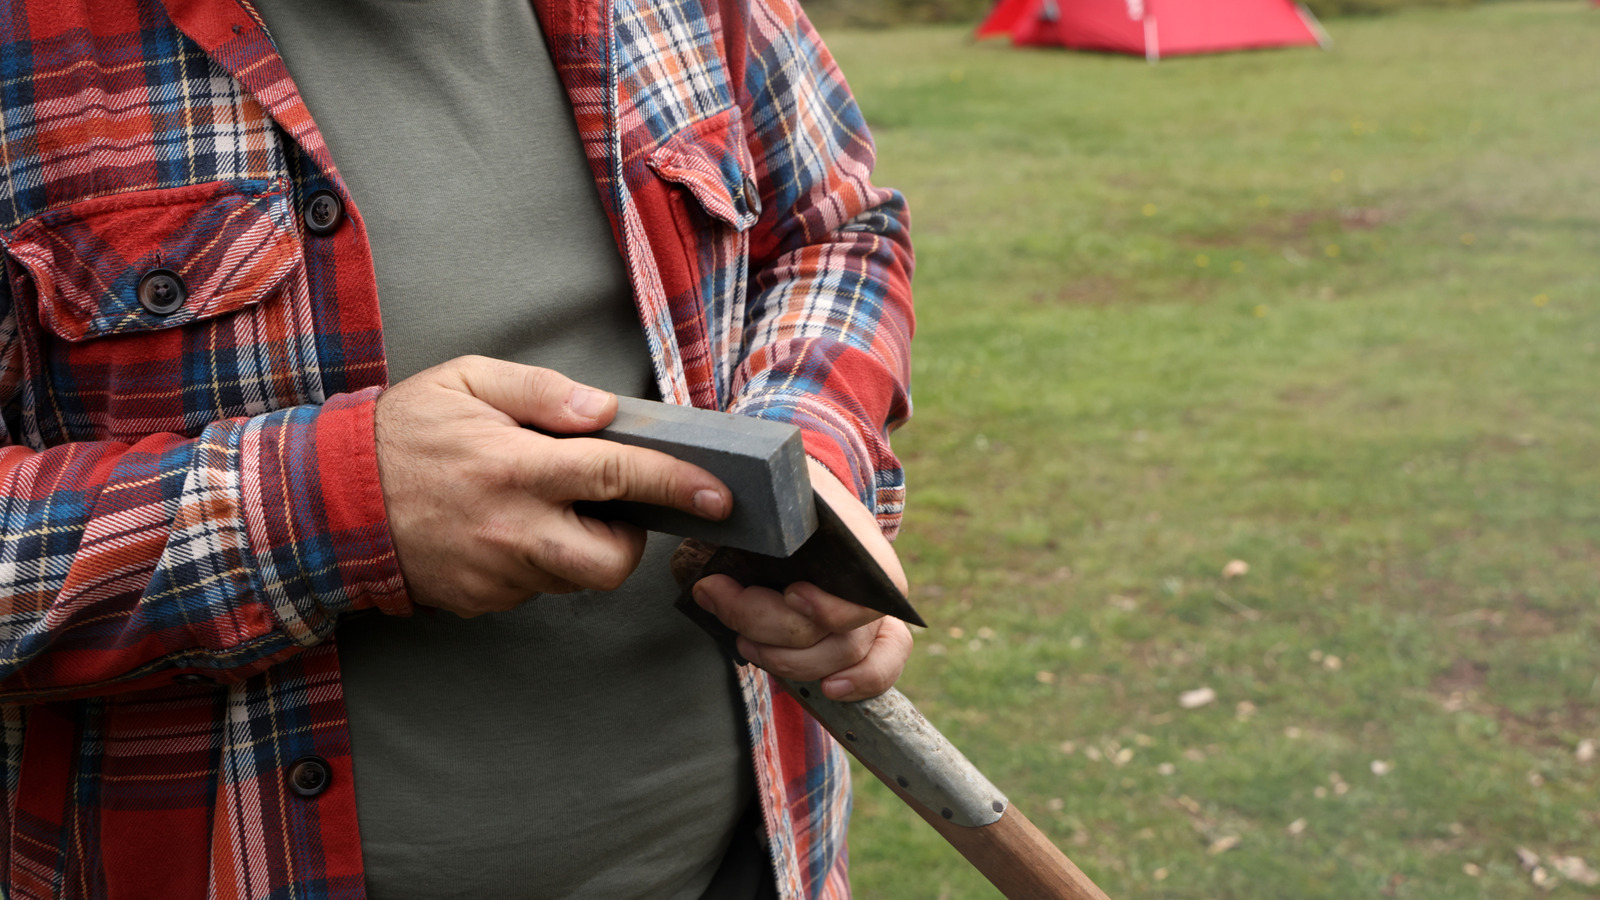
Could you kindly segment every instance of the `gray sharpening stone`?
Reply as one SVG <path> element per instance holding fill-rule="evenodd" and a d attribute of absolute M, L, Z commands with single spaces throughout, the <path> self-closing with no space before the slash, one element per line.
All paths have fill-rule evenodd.
<path fill-rule="evenodd" d="M 800 432 L 795 426 L 743 416 L 618 396 L 618 413 L 608 428 L 584 436 L 657 450 L 706 469 L 730 487 L 734 500 L 730 517 L 717 523 L 669 508 L 628 501 L 589 502 L 577 505 L 580 513 L 602 519 L 627 521 L 643 528 L 776 557 L 790 557 L 816 529 L 818 522 Z"/>

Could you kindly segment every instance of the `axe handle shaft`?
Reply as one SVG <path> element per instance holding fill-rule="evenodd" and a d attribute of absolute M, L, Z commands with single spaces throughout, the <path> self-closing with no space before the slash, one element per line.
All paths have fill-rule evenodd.
<path fill-rule="evenodd" d="M 1009 802 L 997 819 L 986 824 L 970 826 L 948 820 L 943 810 L 934 810 L 902 787 L 903 773 L 887 772 L 874 750 L 886 742 L 869 738 L 882 737 L 905 752 L 908 744 L 892 735 L 865 735 L 863 729 L 887 728 L 894 724 L 911 722 L 931 736 L 934 743 L 910 744 L 912 756 L 934 757 L 909 760 L 924 773 L 938 772 L 943 780 L 989 785 L 986 779 L 920 715 L 906 697 L 896 690 L 860 703 L 877 707 L 868 718 L 851 714 L 861 704 L 835 704 L 830 701 L 814 702 L 817 688 L 774 677 L 777 682 L 868 769 L 932 826 L 1009 900 L 1110 900 L 1052 841 Z"/>
<path fill-rule="evenodd" d="M 1013 805 L 896 689 L 866 700 L 849 702 L 827 700 L 818 683 L 793 681 L 775 676 L 770 677 L 861 762 L 934 828 L 1009 900 L 1109 900 L 1105 894 Z M 674 555 L 671 568 L 685 592 L 678 602 L 679 609 L 714 637 L 735 660 L 734 633 L 689 598 L 688 588 L 704 573 L 715 549 L 689 540 Z"/>

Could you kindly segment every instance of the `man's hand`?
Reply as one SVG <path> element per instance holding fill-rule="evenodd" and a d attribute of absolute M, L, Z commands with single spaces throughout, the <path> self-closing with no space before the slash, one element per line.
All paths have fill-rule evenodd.
<path fill-rule="evenodd" d="M 795 680 L 821 680 L 824 694 L 833 700 L 861 700 L 888 691 L 900 675 L 912 648 L 911 632 L 903 622 L 838 598 L 808 583 L 791 584 L 783 593 L 760 587 L 746 588 L 727 575 L 714 575 L 697 582 L 692 593 L 696 602 L 741 635 L 737 645 L 741 655 L 772 673 Z M 907 591 L 907 578 L 889 542 L 884 538 L 871 513 L 825 467 L 808 459 L 812 489 L 824 498 L 902 591 Z"/>
<path fill-rule="evenodd" d="M 553 371 L 479 357 L 461 357 L 422 372 L 388 389 L 377 402 L 375 420 L 379 473 L 393 541 L 410 596 L 415 603 L 447 609 L 465 617 L 513 608 L 536 594 L 617 588 L 637 566 L 645 545 L 645 532 L 626 523 L 607 523 L 575 514 L 573 501 L 624 499 L 672 507 L 710 519 L 723 519 L 732 508 L 730 490 L 708 472 L 659 452 L 584 438 L 558 439 L 527 430 L 525 424 L 553 433 L 584 433 L 607 426 L 616 413 L 616 396 L 578 384 Z"/>

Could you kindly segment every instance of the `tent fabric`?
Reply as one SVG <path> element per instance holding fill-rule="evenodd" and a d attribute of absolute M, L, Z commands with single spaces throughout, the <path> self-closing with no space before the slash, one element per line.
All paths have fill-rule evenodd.
<path fill-rule="evenodd" d="M 1311 13 L 1291 0 L 1001 0 L 978 29 L 978 37 L 1006 35 L 1018 46 L 1063 46 L 1068 48 L 1140 54 L 1152 59 L 1164 56 L 1271 47 L 1324 44 L 1325 38 Z"/>

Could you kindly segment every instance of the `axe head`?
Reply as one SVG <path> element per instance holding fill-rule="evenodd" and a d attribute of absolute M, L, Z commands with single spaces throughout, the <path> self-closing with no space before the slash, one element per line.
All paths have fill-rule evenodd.
<path fill-rule="evenodd" d="M 723 521 L 713 522 L 669 508 L 627 501 L 579 504 L 578 512 L 595 518 L 625 521 L 647 529 L 719 546 L 700 575 L 729 574 L 744 583 L 780 589 L 796 581 L 808 581 L 837 596 L 916 625 L 926 624 L 834 511 L 812 492 L 800 431 L 796 426 L 737 415 L 619 396 L 618 414 L 610 426 L 586 436 L 657 450 L 707 469 L 731 489 L 734 499 L 732 513 Z"/>

